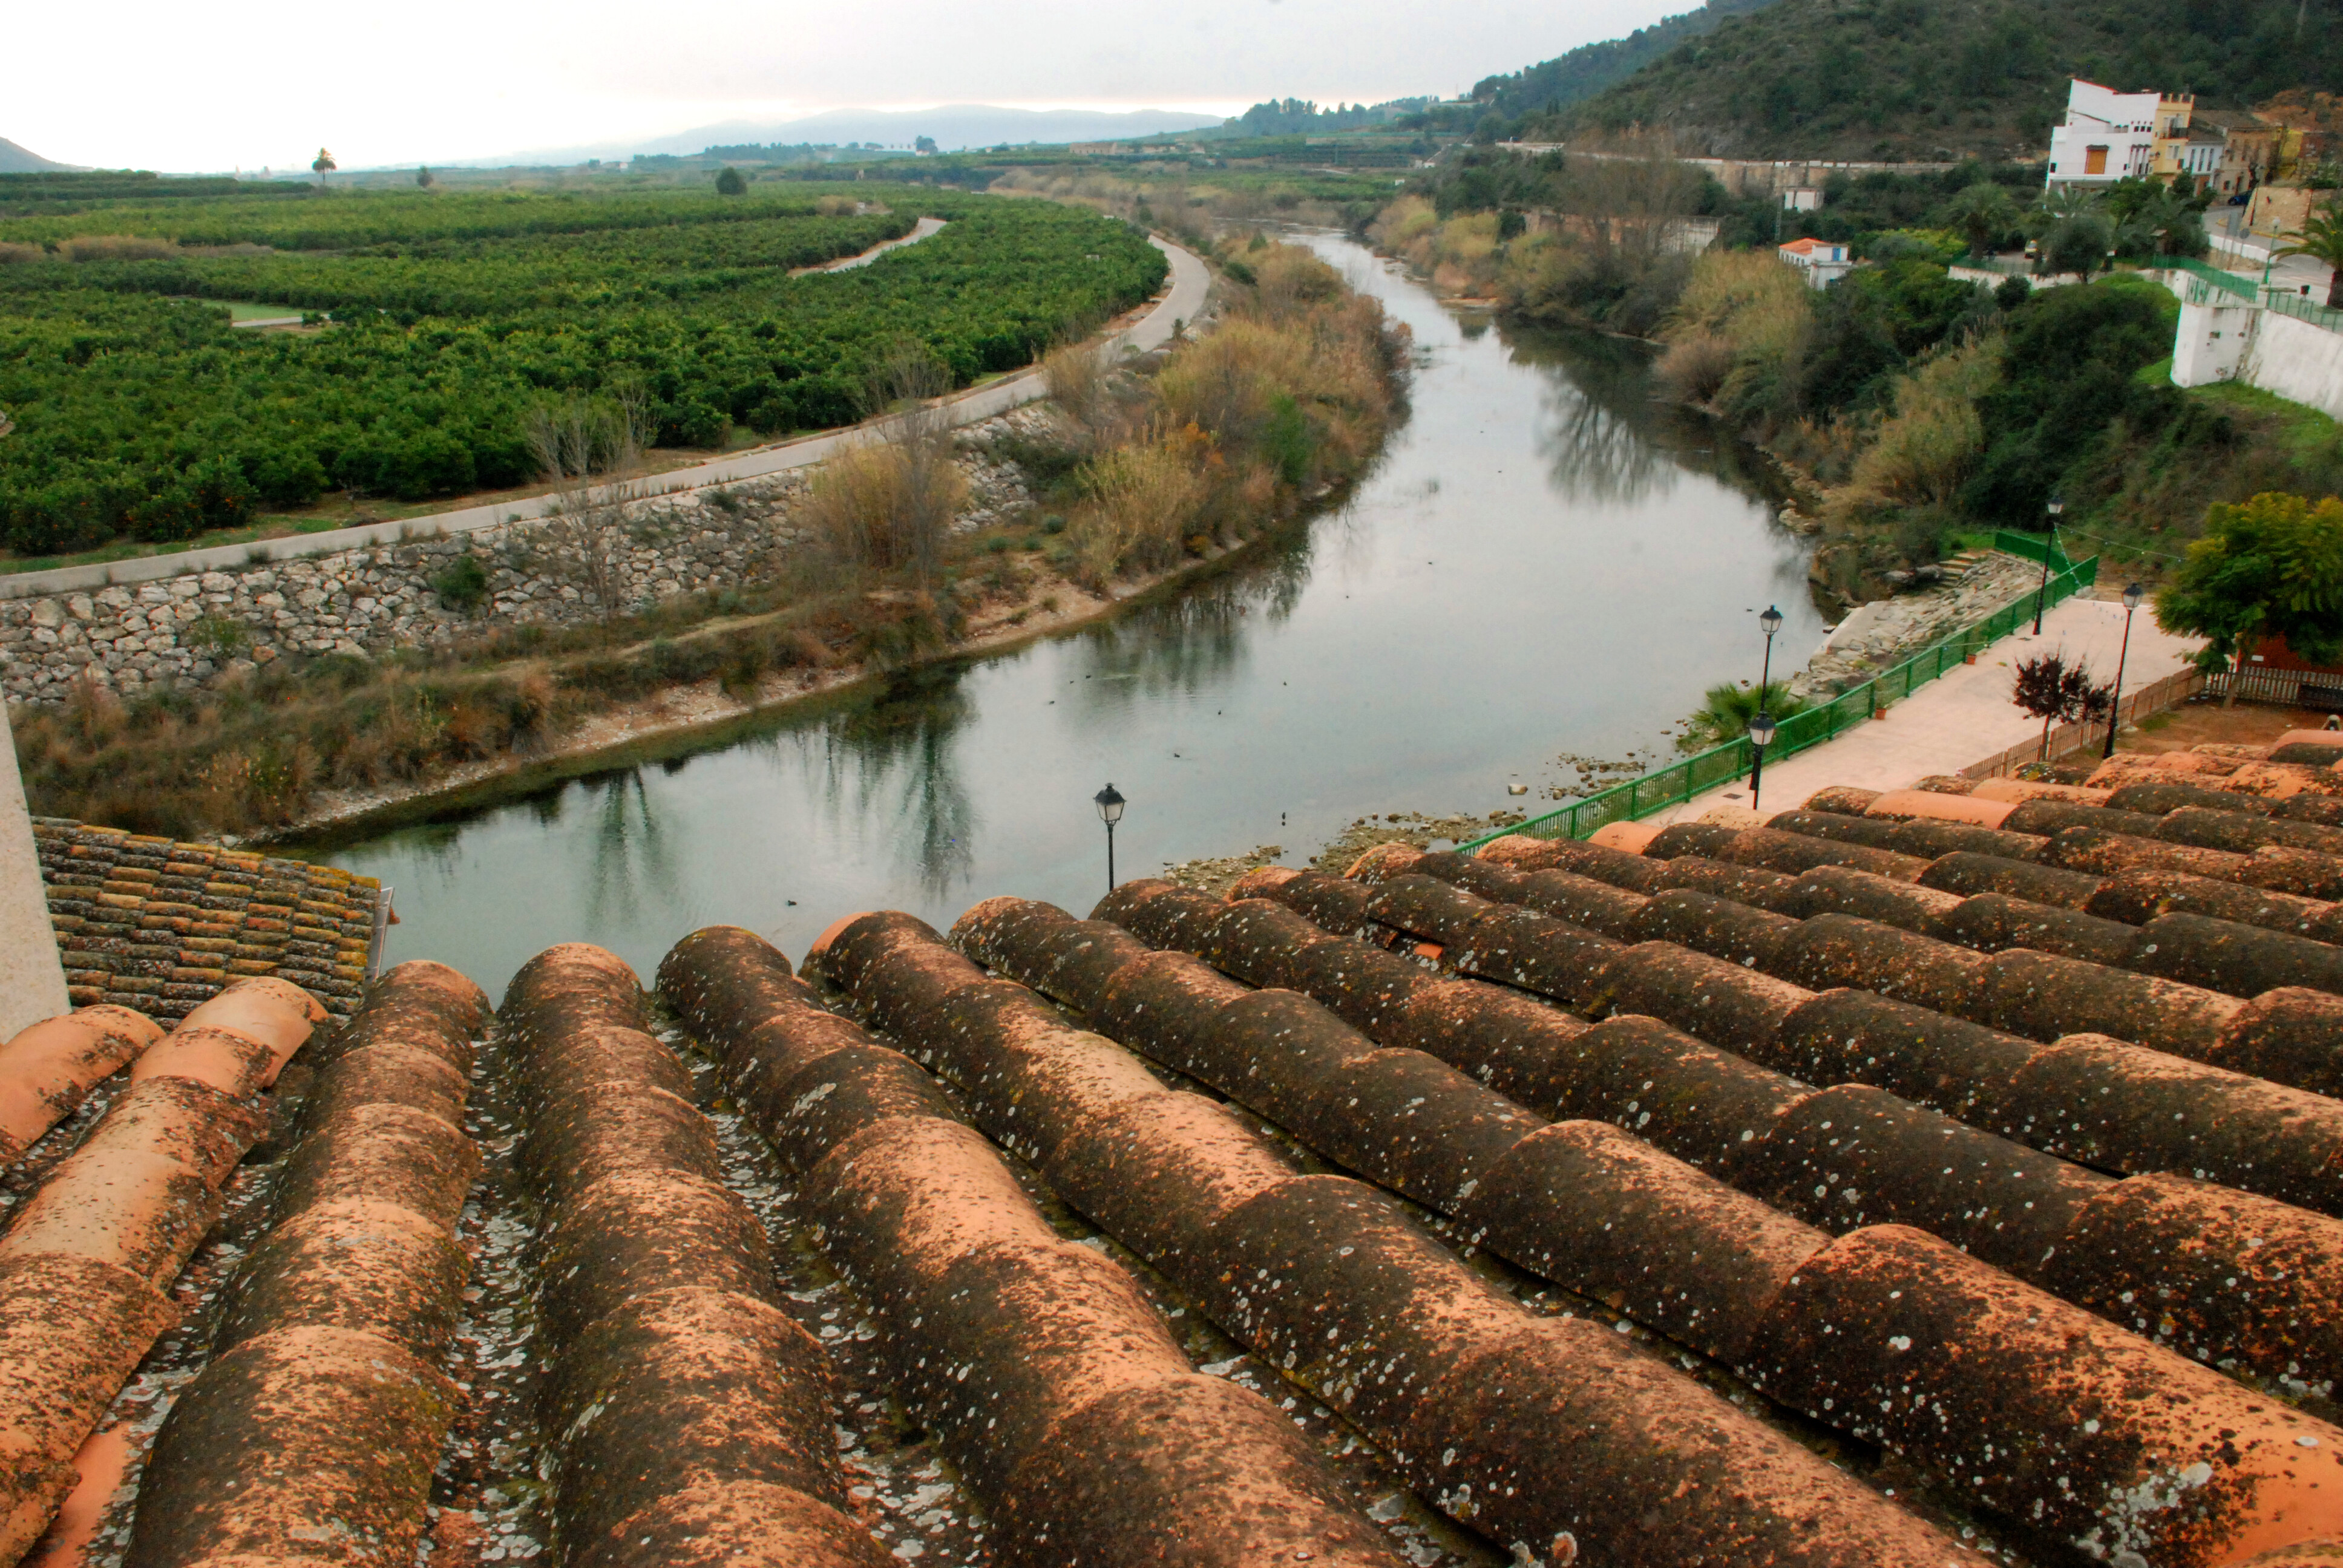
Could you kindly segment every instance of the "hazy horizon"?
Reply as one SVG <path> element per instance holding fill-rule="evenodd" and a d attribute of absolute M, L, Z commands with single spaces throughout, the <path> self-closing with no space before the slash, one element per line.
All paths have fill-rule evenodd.
<path fill-rule="evenodd" d="M 0 135 L 46 158 L 72 165 L 182 170 L 305 168 L 321 144 L 346 167 L 476 160 L 529 151 L 654 141 L 709 124 L 783 122 L 836 109 L 899 110 L 962 105 L 1122 113 L 1140 109 L 1225 116 L 1272 96 L 1357 102 L 1463 92 L 1474 82 L 1691 8 L 1698 0 L 1595 0 L 1566 11 L 1503 3 L 1464 14 L 1433 15 L 1387 0 L 1203 0 L 1134 22 L 1070 0 L 1001 0 L 991 6 L 904 0 L 876 25 L 856 13 L 790 0 L 749 21 L 701 0 L 665 7 L 652 30 L 640 5 L 587 0 L 567 7 L 460 5 L 450 0 L 421 0 L 398 13 L 320 13 L 277 0 L 200 11 L 136 0 L 109 17 L 102 93 L 92 93 L 86 20 L 49 8 L 26 14 L 10 28 L 21 62 L 82 60 L 81 70 L 24 70 L 12 84 Z"/>

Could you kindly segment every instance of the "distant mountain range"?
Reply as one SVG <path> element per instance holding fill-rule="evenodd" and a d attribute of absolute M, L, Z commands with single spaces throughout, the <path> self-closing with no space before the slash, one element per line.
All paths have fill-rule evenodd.
<path fill-rule="evenodd" d="M 568 165 L 592 158 L 622 159 L 639 154 L 693 155 L 711 146 L 864 143 L 909 147 L 917 136 L 931 136 L 942 150 L 1120 139 L 1221 126 L 1223 116 L 1179 111 L 1142 110 L 1120 113 L 1071 110 L 1026 110 L 979 105 L 950 105 L 927 110 L 840 109 L 779 122 L 735 120 L 640 140 L 530 150 L 500 156 L 447 160 L 444 166 L 501 166 L 510 165 Z"/>
<path fill-rule="evenodd" d="M 45 173 L 66 172 L 73 170 L 75 166 L 48 160 L 5 138 L 0 138 L 0 174 Z"/>

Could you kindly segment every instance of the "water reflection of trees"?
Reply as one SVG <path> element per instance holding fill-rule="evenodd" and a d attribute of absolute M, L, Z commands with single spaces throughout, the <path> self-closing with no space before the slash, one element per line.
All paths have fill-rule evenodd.
<path fill-rule="evenodd" d="M 1550 483 L 1559 495 L 1609 504 L 1634 504 L 1668 494 L 1684 470 L 1704 474 L 1746 493 L 1769 497 L 1779 485 L 1756 453 L 1704 416 L 1654 398 L 1647 354 L 1639 348 L 1594 336 L 1526 332 L 1513 345 L 1517 361 L 1536 366 L 1545 377 L 1538 450 L 1548 464 Z"/>
<path fill-rule="evenodd" d="M 679 896 L 679 881 L 669 832 L 638 768 L 581 779 L 578 788 L 593 801 L 592 848 L 586 895 L 587 927 L 606 931 L 631 922 L 647 903 L 675 904 Z"/>
<path fill-rule="evenodd" d="M 875 700 L 834 716 L 813 736 L 826 809 L 833 819 L 902 827 L 898 841 L 929 897 L 940 900 L 972 873 L 974 836 L 981 822 L 958 770 L 953 747 L 959 729 L 975 717 L 975 706 L 961 685 L 965 670 L 955 667 L 907 676 Z"/>
<path fill-rule="evenodd" d="M 1614 505 L 1635 505 L 1672 491 L 1682 469 L 1670 455 L 1651 441 L 1646 428 L 1571 383 L 1564 374 L 1558 374 L 1541 389 L 1542 419 L 1537 434 L 1538 451 L 1547 464 L 1549 487 L 1562 498 Z"/>
<path fill-rule="evenodd" d="M 1190 589 L 1093 628 L 1082 634 L 1073 684 L 1076 703 L 1087 713 L 1121 707 L 1133 693 L 1191 696 L 1232 683 L 1247 660 L 1251 630 L 1291 618 L 1311 578 L 1312 530 L 1304 527 L 1250 561 Z"/>

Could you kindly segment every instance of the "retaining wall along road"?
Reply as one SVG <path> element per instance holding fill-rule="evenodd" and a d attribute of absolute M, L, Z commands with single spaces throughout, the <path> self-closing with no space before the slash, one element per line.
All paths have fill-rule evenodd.
<path fill-rule="evenodd" d="M 370 656 L 397 648 L 437 645 L 510 625 L 580 625 L 604 615 L 541 518 L 516 518 L 469 531 L 160 576 L 38 597 L 0 598 L 0 689 L 10 701 L 62 702 L 79 677 L 131 696 L 158 687 L 202 686 L 287 656 L 339 653 Z M 630 506 L 619 547 L 619 609 L 769 580 L 809 537 L 795 520 L 812 470 L 797 469 L 737 482 L 725 488 L 651 496 Z M 1022 508 L 1031 499 L 1023 471 L 969 448 L 958 458 L 971 495 L 955 527 L 975 528 Z M 488 576 L 486 597 L 468 607 L 449 602 L 435 581 L 468 555 Z M 969 427 L 966 441 L 1029 430 L 1047 414 L 1027 408 Z"/>

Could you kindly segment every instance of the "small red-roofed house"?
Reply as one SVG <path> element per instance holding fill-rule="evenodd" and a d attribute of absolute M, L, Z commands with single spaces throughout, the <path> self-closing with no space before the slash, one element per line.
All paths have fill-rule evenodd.
<path fill-rule="evenodd" d="M 1778 247 L 1782 260 L 1804 272 L 1811 286 L 1820 289 L 1851 270 L 1855 264 L 1848 246 L 1840 243 L 1807 237 L 1784 244 Z"/>

